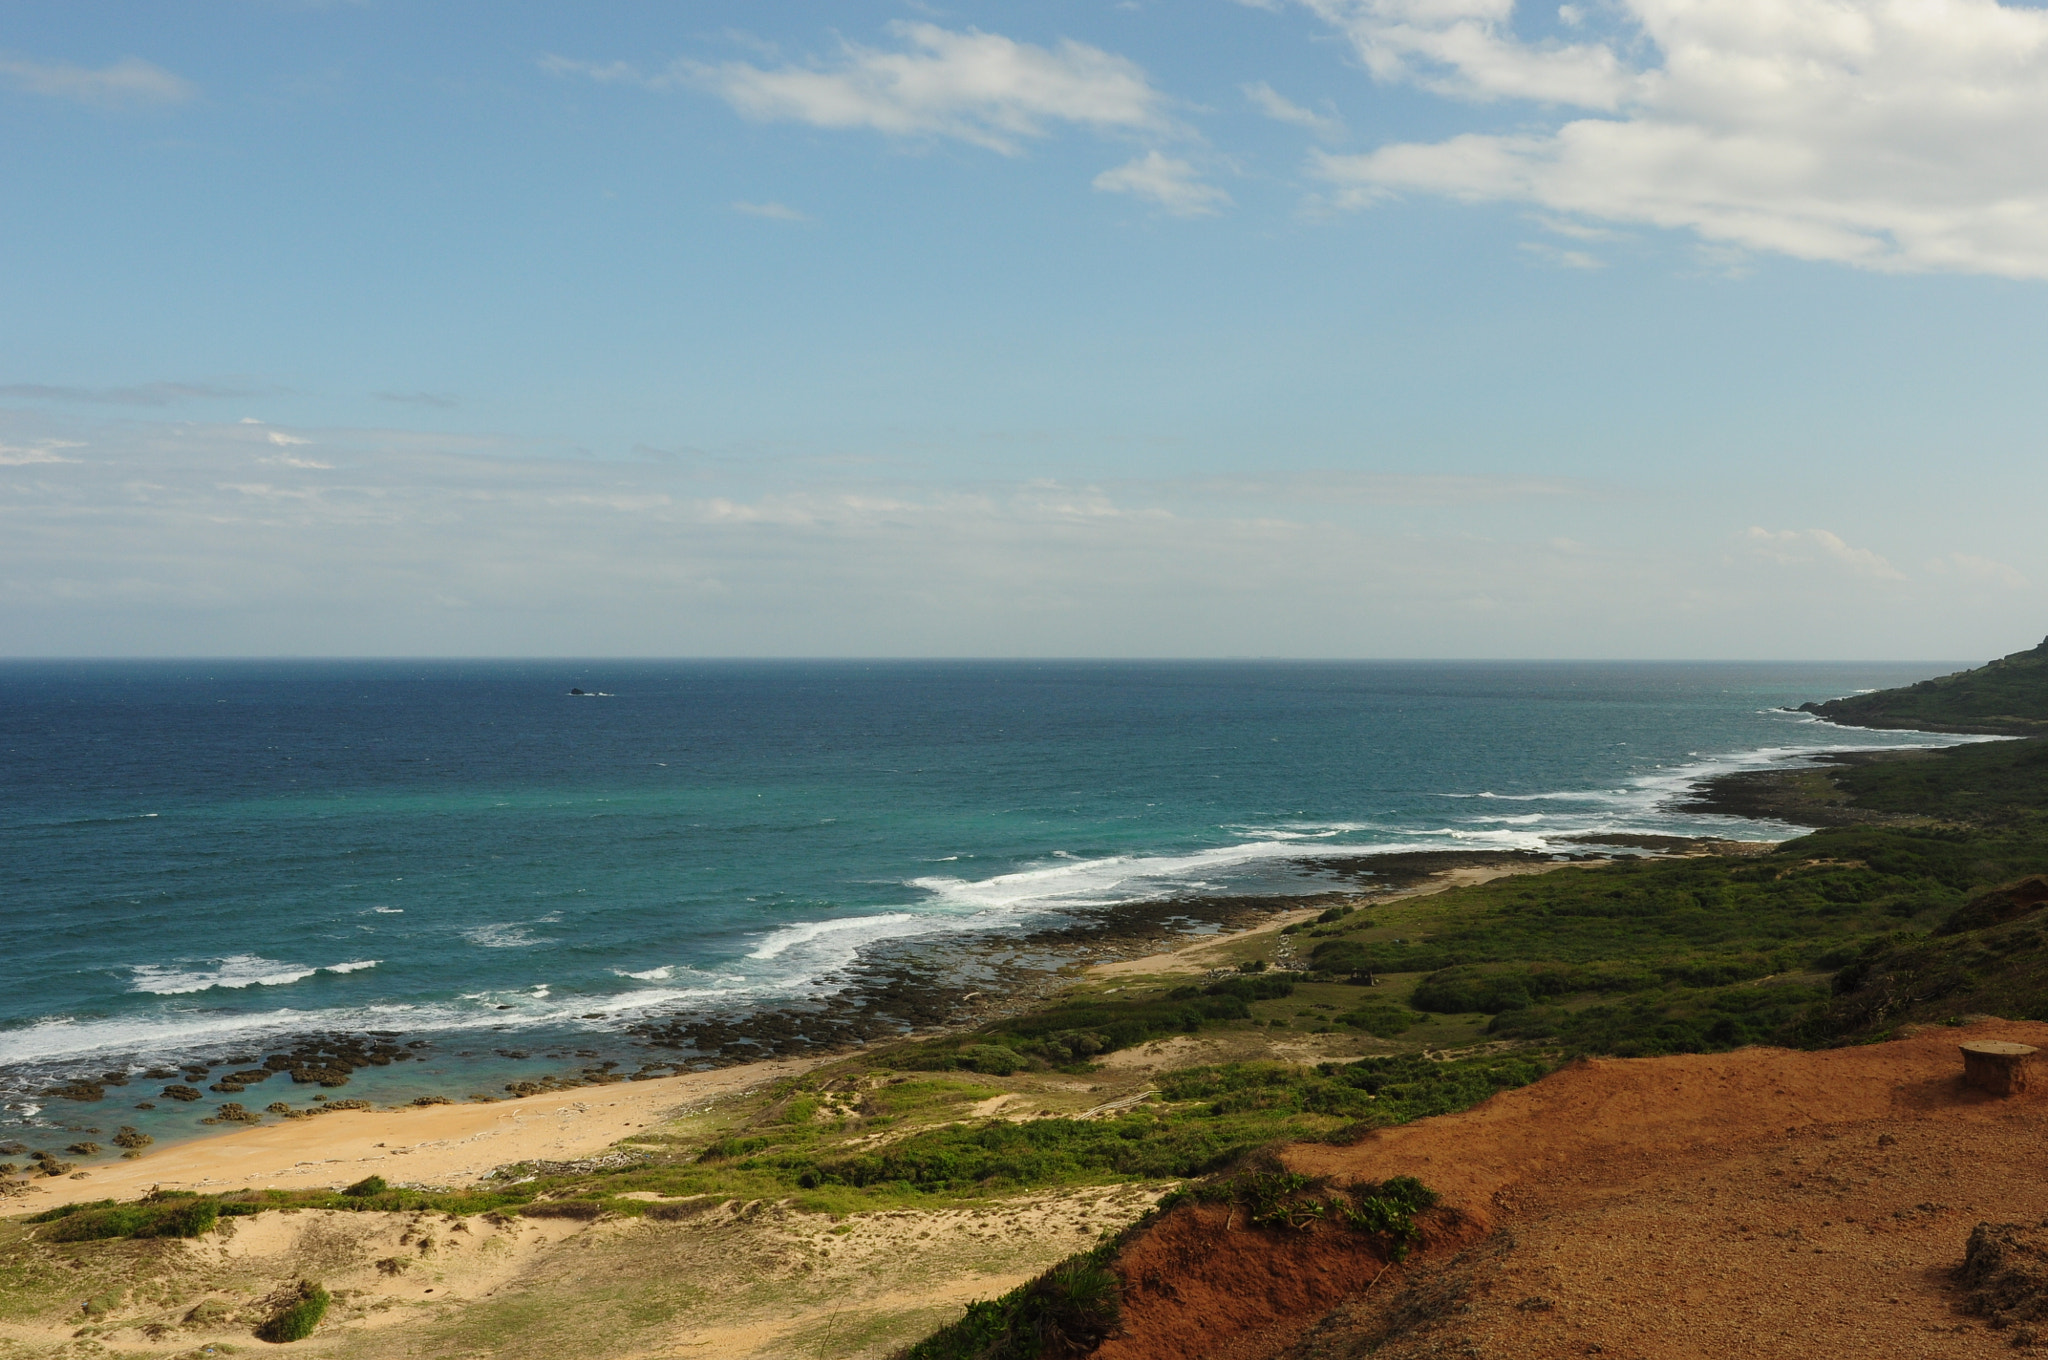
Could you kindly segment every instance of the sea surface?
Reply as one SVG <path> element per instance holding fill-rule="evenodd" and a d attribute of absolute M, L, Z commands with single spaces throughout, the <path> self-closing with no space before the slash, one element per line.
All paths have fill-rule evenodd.
<path fill-rule="evenodd" d="M 1792 829 L 1680 812 L 1670 803 L 1702 776 L 1834 749 L 1956 740 L 1828 727 L 1785 707 L 1956 669 L 1920 664 L 79 662 L 0 664 L 0 1131 L 115 1117 L 38 1096 L 51 1079 L 250 1051 L 304 1032 L 377 1029 L 433 1040 L 433 1059 L 375 1073 L 378 1094 L 497 1079 L 507 1046 L 607 1052 L 645 1017 L 813 997 L 867 946 L 1039 926 L 1063 911 L 1174 894 L 1321 891 L 1299 860 L 1338 851 L 1506 847 L 1545 850 L 1560 836 L 1592 831 L 1787 836 Z M 119 1117 L 174 1134 L 205 1108 Z"/>

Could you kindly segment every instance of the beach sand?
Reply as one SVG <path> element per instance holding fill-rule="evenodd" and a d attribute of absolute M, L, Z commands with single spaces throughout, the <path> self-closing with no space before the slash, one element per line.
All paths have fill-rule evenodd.
<path fill-rule="evenodd" d="M 615 1143 L 687 1107 L 749 1091 L 832 1060 L 818 1057 L 749 1064 L 706 1072 L 589 1087 L 496 1102 L 336 1112 L 312 1118 L 281 1121 L 146 1151 L 140 1158 L 92 1166 L 83 1178 L 35 1179 L 24 1194 L 6 1201 L 6 1212 L 35 1211 L 82 1200 L 133 1199 L 155 1187 L 204 1191 L 341 1187 L 374 1174 L 396 1184 L 455 1186 L 476 1182 L 498 1166 L 530 1160 L 569 1161 L 601 1154 Z"/>

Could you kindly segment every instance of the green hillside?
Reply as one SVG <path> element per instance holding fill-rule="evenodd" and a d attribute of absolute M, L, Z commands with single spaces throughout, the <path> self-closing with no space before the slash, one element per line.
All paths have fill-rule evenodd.
<path fill-rule="evenodd" d="M 2048 734 L 2048 639 L 2038 646 L 1991 662 L 1985 666 L 1904 687 L 1799 706 L 1803 710 L 1840 724 L 1873 728 L 2016 735 Z"/>

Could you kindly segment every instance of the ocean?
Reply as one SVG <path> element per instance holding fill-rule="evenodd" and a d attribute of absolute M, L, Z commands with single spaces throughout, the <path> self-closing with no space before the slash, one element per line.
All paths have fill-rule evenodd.
<path fill-rule="evenodd" d="M 431 1090 L 493 1089 L 536 1057 L 628 1053 L 633 1025 L 666 1016 L 771 1006 L 828 992 L 863 951 L 1022 930 L 1084 908 L 1177 895 L 1312 892 L 1330 887 L 1301 861 L 1334 852 L 1499 847 L 1544 851 L 1587 831 L 1790 836 L 1792 829 L 1680 812 L 1671 802 L 1701 777 L 1827 750 L 1956 740 L 1831 728 L 1785 707 L 1955 669 L 1925 664 L 838 662 L 376 662 L 45 662 L 0 664 L 0 1138 L 122 1121 L 168 1137 L 191 1136 L 209 1104 L 129 1112 L 155 1089 L 142 1069 L 232 1061 L 307 1033 L 374 1030 L 422 1041 L 419 1061 L 365 1071 L 345 1094 L 388 1099 Z M 138 1073 L 106 1109 L 42 1096 L 53 1080 Z"/>

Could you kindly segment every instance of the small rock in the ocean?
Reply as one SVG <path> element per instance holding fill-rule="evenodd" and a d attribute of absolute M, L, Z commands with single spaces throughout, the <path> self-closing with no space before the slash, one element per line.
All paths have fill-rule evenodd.
<path fill-rule="evenodd" d="M 52 1097 L 84 1102 L 91 1102 L 103 1099 L 105 1095 L 105 1088 L 101 1083 L 87 1080 L 75 1080 L 41 1091 L 43 1097 Z"/>
<path fill-rule="evenodd" d="M 161 1094 L 167 1098 L 183 1102 L 194 1102 L 203 1098 L 200 1091 L 188 1085 L 174 1084 L 164 1088 Z"/>

